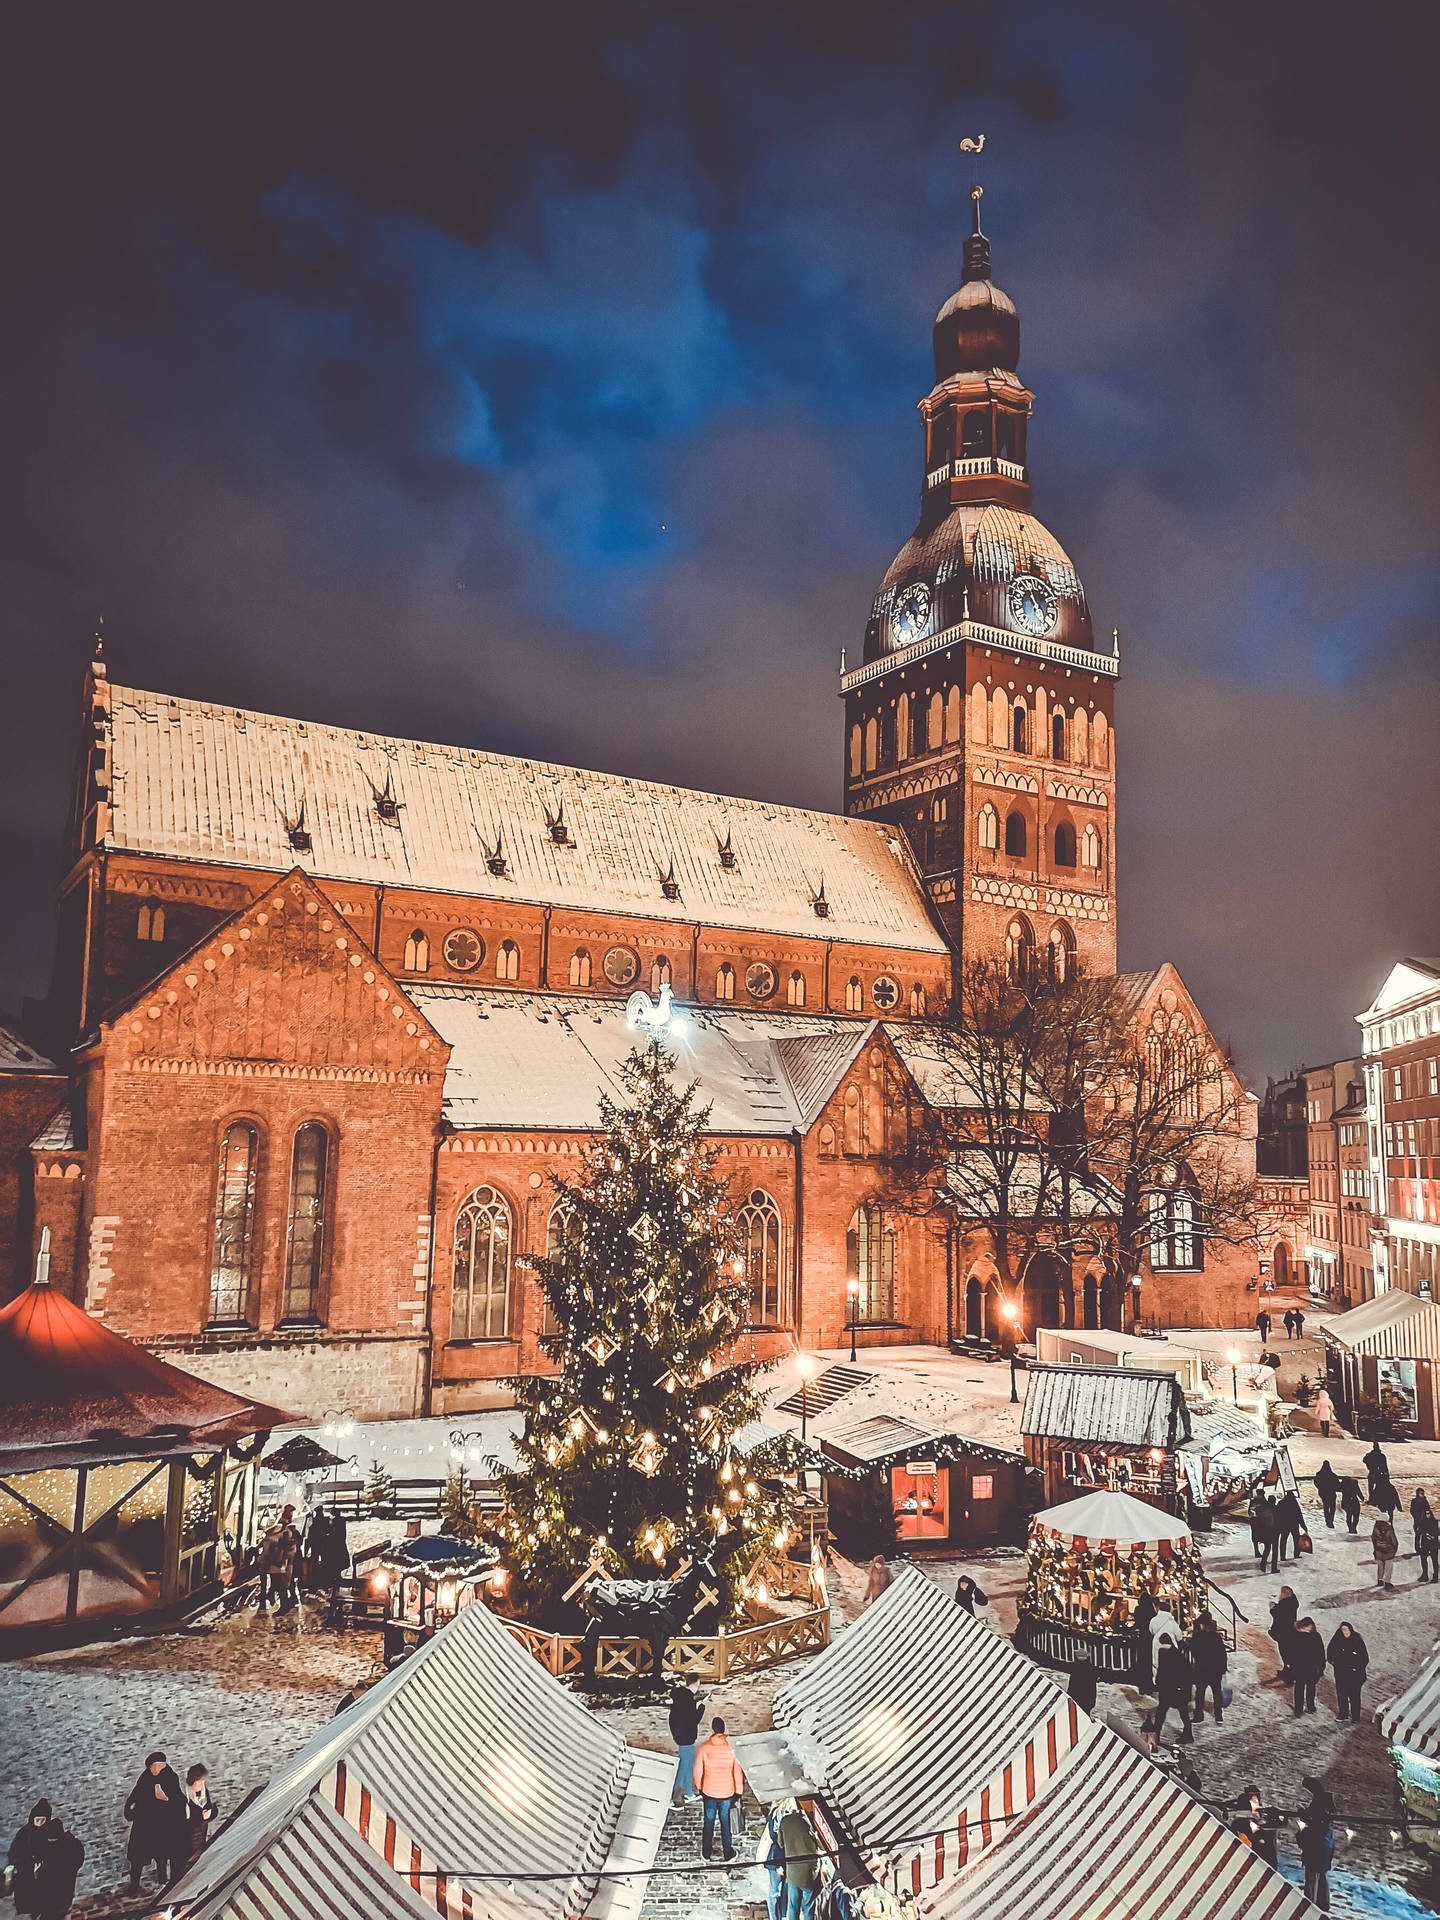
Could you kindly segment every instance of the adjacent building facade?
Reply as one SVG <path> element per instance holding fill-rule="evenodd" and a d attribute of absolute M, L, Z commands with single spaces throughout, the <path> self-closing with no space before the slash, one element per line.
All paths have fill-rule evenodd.
<path fill-rule="evenodd" d="M 1397 1288 L 1426 1299 L 1435 1299 L 1440 1278 L 1440 958 L 1410 958 L 1395 963 L 1370 1008 L 1357 1017 L 1364 1037 L 1364 1068 L 1369 1108 L 1367 1149 L 1371 1213 L 1371 1254 L 1376 1292 Z"/>

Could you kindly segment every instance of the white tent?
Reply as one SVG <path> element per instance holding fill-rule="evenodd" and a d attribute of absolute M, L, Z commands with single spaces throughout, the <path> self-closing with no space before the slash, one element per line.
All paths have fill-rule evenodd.
<path fill-rule="evenodd" d="M 1379 1708 L 1376 1717 L 1379 1729 L 1389 1744 L 1405 1747 L 1440 1764 L 1440 1645 L 1436 1646 L 1409 1687 Z"/>
<path fill-rule="evenodd" d="M 1066 1538 L 1081 1540 L 1092 1546 L 1141 1544 L 1153 1553 L 1160 1544 L 1191 1540 L 1191 1529 L 1182 1521 L 1156 1507 L 1120 1491 L 1098 1491 L 1041 1511 L 1030 1523 Z"/>

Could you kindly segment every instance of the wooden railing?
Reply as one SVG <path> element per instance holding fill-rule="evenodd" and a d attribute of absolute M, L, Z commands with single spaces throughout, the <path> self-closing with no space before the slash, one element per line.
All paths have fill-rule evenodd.
<path fill-rule="evenodd" d="M 685 1679 L 714 1682 L 736 1674 L 760 1670 L 830 1644 L 830 1610 L 827 1603 L 800 1614 L 783 1616 L 714 1636 L 671 1638 L 663 1661 L 665 1672 Z M 548 1633 L 513 1620 L 504 1621 L 510 1633 L 556 1677 L 580 1671 L 581 1637 Z M 600 1639 L 595 1670 L 598 1678 L 638 1678 L 652 1673 L 651 1648 L 643 1639 Z"/>

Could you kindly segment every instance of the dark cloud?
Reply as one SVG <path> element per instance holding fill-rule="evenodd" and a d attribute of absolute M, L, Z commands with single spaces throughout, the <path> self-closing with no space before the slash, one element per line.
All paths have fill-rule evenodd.
<path fill-rule="evenodd" d="M 839 801 L 838 651 L 858 646 L 875 581 L 910 528 L 919 473 L 913 403 L 928 384 L 928 322 L 956 279 L 966 189 L 955 138 L 983 129 L 996 274 L 1022 307 L 1037 510 L 1075 555 L 1101 627 L 1121 626 L 1121 961 L 1173 958 L 1254 1068 L 1344 1051 L 1359 1007 L 1397 951 L 1435 948 L 1437 535 L 1434 15 L 1416 5 L 1337 6 L 1030 6 L 548 8 L 520 21 L 477 8 L 250 10 L 229 26 L 183 11 L 36 9 L 17 24 L 3 182 L 12 288 L 0 362 L 0 562 L 8 667 L 0 740 L 11 911 L 0 931 L 0 1001 L 44 985 L 46 911 L 78 722 L 74 698 L 94 619 L 103 609 L 117 676 L 168 690 L 818 804 Z"/>

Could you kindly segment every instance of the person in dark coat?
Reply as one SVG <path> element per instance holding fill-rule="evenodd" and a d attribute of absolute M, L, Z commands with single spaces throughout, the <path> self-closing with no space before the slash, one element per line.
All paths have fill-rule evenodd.
<path fill-rule="evenodd" d="M 1272 1323 L 1271 1317 L 1267 1309 L 1262 1306 L 1255 1318 L 1255 1325 L 1260 1337 L 1262 1347 L 1268 1340 L 1268 1336 Z"/>
<path fill-rule="evenodd" d="M 1086 1713 L 1093 1713 L 1097 1699 L 1098 1670 L 1092 1660 L 1087 1657 L 1082 1657 L 1071 1665 L 1067 1687 L 1067 1696 Z"/>
<path fill-rule="evenodd" d="M 1290 1665 L 1293 1684 L 1293 1712 L 1295 1717 L 1316 1711 L 1316 1686 L 1324 1674 L 1327 1661 L 1325 1645 L 1312 1619 L 1308 1616 L 1298 1620 L 1291 1642 Z"/>
<path fill-rule="evenodd" d="M 1241 1804 L 1241 1816 L 1233 1823 L 1234 1831 L 1248 1841 L 1256 1855 L 1273 1867 L 1278 1867 L 1276 1835 L 1284 1817 L 1274 1810 L 1265 1808 L 1258 1787 L 1252 1786 L 1247 1789 Z"/>
<path fill-rule="evenodd" d="M 1320 1468 L 1314 1475 L 1314 1484 L 1321 1503 L 1327 1528 L 1334 1528 L 1337 1497 L 1342 1483 L 1331 1467 L 1328 1459 L 1323 1461 Z"/>
<path fill-rule="evenodd" d="M 1258 1490 L 1251 1498 L 1250 1529 L 1253 1549 L 1259 1561 L 1261 1573 L 1273 1570 L 1276 1543 L 1276 1527 L 1275 1504 L 1270 1495 Z"/>
<path fill-rule="evenodd" d="M 957 1582 L 955 1597 L 957 1603 L 973 1616 L 977 1606 L 988 1606 L 988 1597 L 969 1574 L 962 1574 Z"/>
<path fill-rule="evenodd" d="M 1329 1910 L 1328 1871 L 1333 1861 L 1335 1808 L 1333 1799 L 1318 1779 L 1304 1775 L 1301 1785 L 1311 1796 L 1307 1806 L 1303 1809 L 1297 1825 L 1306 1896 L 1326 1914 Z"/>
<path fill-rule="evenodd" d="M 1393 1521 L 1402 1504 L 1400 1496 L 1392 1481 L 1387 1478 L 1377 1482 L 1372 1498 L 1372 1503 L 1377 1506 L 1386 1518 Z"/>
<path fill-rule="evenodd" d="M 1302 1309 L 1297 1307 L 1294 1311 L 1295 1338 L 1299 1339 L 1303 1338 L 1305 1322 L 1305 1315 Z"/>
<path fill-rule="evenodd" d="M 1365 1641 L 1348 1622 L 1343 1621 L 1329 1643 L 1327 1651 L 1329 1663 L 1333 1669 L 1338 1703 L 1338 1718 L 1358 1723 L 1360 1716 L 1360 1697 L 1368 1665 L 1368 1652 Z"/>
<path fill-rule="evenodd" d="M 1297 1495 L 1292 1491 L 1287 1491 L 1276 1505 L 1277 1562 L 1283 1564 L 1288 1546 L 1291 1556 L 1298 1559 L 1300 1551 L 1300 1536 L 1305 1530 L 1303 1513 Z"/>
<path fill-rule="evenodd" d="M 1276 1645 L 1282 1668 L 1276 1677 L 1282 1683 L 1292 1683 L 1291 1654 L 1298 1614 L 1298 1600 L 1292 1589 L 1285 1585 L 1276 1601 L 1270 1607 L 1271 1621 L 1270 1636 Z"/>
<path fill-rule="evenodd" d="M 1136 1659 L 1134 1682 L 1141 1693 L 1153 1693 L 1153 1653 L 1151 1625 L 1157 1610 L 1153 1595 L 1147 1590 L 1141 1593 L 1135 1607 L 1132 1624 L 1135 1637 Z"/>
<path fill-rule="evenodd" d="M 331 1583 L 327 1577 L 330 1560 L 330 1514 L 321 1507 L 312 1516 L 305 1531 L 303 1543 L 304 1584 L 311 1590 L 326 1590 Z"/>
<path fill-rule="evenodd" d="M 1440 1583 L 1440 1517 L 1431 1510 L 1427 1510 L 1417 1531 L 1417 1549 L 1420 1560 L 1420 1581 Z"/>
<path fill-rule="evenodd" d="M 669 1729 L 677 1749 L 678 1761 L 676 1778 L 672 1791 L 672 1803 L 678 1807 L 686 1797 L 694 1797 L 693 1775 L 696 1749 L 704 1703 L 685 1685 L 677 1683 L 672 1691 L 669 1713 Z"/>
<path fill-rule="evenodd" d="M 1388 1482 L 1390 1478 L 1388 1459 L 1377 1440 L 1362 1458 L 1362 1464 L 1366 1467 L 1368 1478 L 1367 1498 L 1374 1504 L 1377 1487 L 1382 1481 Z"/>
<path fill-rule="evenodd" d="M 1164 1725 L 1170 1711 L 1175 1709 L 1182 1723 L 1181 1743 L 1192 1743 L 1193 1737 L 1189 1705 L 1193 1681 L 1190 1662 L 1184 1650 L 1174 1638 L 1168 1634 L 1161 1637 L 1155 1654 L 1155 1685 L 1158 1701 L 1156 1712 L 1147 1730 L 1153 1732 L 1157 1745 L 1163 1734 Z"/>
<path fill-rule="evenodd" d="M 1423 1488 L 1417 1487 L 1408 1509 L 1412 1522 L 1414 1538 L 1413 1544 L 1414 1550 L 1418 1555 L 1420 1549 L 1420 1536 L 1423 1517 L 1431 1512 L 1430 1504 Z"/>
<path fill-rule="evenodd" d="M 185 1792 L 188 1846 L 187 1860 L 193 1863 L 208 1843 L 213 1829 L 217 1811 L 208 1786 L 208 1769 L 198 1762 L 187 1771 Z"/>
<path fill-rule="evenodd" d="M 1211 1695 L 1215 1724 L 1220 1724 L 1223 1719 L 1222 1687 L 1228 1663 L 1228 1652 L 1224 1636 L 1212 1614 L 1207 1609 L 1199 1615 L 1190 1636 L 1188 1649 L 1195 1686 L 1195 1718 L 1203 1722 L 1206 1693 Z"/>
<path fill-rule="evenodd" d="M 49 1800 L 41 1799 L 36 1803 L 25 1826 L 16 1835 L 9 1849 L 8 1859 L 15 1872 L 13 1891 L 16 1915 L 33 1916 L 33 1920 L 62 1920 L 73 1902 L 76 1879 L 85 1854 L 83 1844 L 55 1817 Z"/>
<path fill-rule="evenodd" d="M 1294 1338 L 1294 1328 L 1295 1316 L 1294 1309 L 1287 1309 L 1283 1316 L 1283 1322 L 1288 1340 Z"/>
<path fill-rule="evenodd" d="M 132 1827 L 127 1852 L 131 1893 L 138 1893 L 143 1869 L 153 1861 L 159 1874 L 162 1886 L 175 1876 L 186 1859 L 188 1847 L 188 1823 L 183 1790 L 163 1751 L 150 1754 L 141 1774 L 125 1803 L 124 1816 Z"/>
<path fill-rule="evenodd" d="M 1363 1498 L 1358 1481 L 1352 1476 L 1341 1476 L 1339 1483 L 1339 1503 L 1346 1521 L 1347 1531 L 1353 1535 L 1357 1533 L 1363 1502 Z"/>

